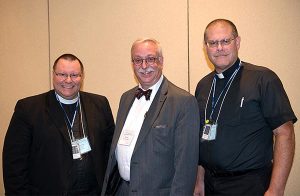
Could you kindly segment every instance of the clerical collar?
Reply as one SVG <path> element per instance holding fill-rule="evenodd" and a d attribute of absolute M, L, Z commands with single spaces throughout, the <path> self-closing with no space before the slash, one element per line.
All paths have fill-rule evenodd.
<path fill-rule="evenodd" d="M 79 93 L 78 92 L 78 96 L 75 98 L 71 100 L 66 99 L 62 97 L 58 94 L 55 92 L 56 96 L 61 103 L 66 104 L 73 104 L 77 102 L 79 97 Z"/>
<path fill-rule="evenodd" d="M 215 72 L 218 79 L 222 79 L 224 78 L 231 77 L 231 76 L 234 72 L 240 65 L 240 59 L 238 58 L 234 64 L 229 68 L 223 72 L 221 73 L 219 73 Z"/>
<path fill-rule="evenodd" d="M 223 73 L 216 73 L 216 74 L 219 79 L 223 79 L 224 77 Z"/>

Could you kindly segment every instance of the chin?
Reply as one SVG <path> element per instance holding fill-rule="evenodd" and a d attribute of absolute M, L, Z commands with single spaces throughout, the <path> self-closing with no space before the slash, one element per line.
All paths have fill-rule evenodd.
<path fill-rule="evenodd" d="M 66 99 L 74 99 L 75 98 L 77 94 L 71 94 L 69 95 L 64 95 L 62 96 Z"/>

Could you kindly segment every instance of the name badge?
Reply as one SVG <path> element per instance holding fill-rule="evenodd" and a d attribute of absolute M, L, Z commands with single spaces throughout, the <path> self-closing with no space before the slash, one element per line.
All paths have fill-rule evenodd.
<path fill-rule="evenodd" d="M 216 139 L 217 129 L 217 124 L 205 124 L 203 128 L 203 130 L 202 139 L 205 140 L 209 141 L 214 140 Z"/>
<path fill-rule="evenodd" d="M 78 143 L 79 147 L 80 154 L 84 154 L 92 150 L 91 149 L 88 139 L 86 138 L 88 137 L 85 137 L 76 141 Z"/>
<path fill-rule="evenodd" d="M 123 130 L 125 131 L 122 131 L 118 144 L 122 145 L 129 146 L 133 140 L 134 136 L 133 133 L 127 130 Z"/>
<path fill-rule="evenodd" d="M 75 141 L 73 141 L 71 142 L 72 148 L 73 159 L 77 159 L 81 158 L 80 149 L 80 148 L 77 142 Z"/>

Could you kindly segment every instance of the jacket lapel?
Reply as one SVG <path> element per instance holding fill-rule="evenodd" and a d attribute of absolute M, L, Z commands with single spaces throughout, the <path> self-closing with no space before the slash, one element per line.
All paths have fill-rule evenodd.
<path fill-rule="evenodd" d="M 112 149 L 114 149 L 115 151 L 116 146 L 123 128 L 127 117 L 133 103 L 135 99 L 135 92 L 138 87 L 136 87 L 129 91 L 127 95 L 124 95 L 123 100 L 121 100 L 117 116 L 117 120 L 116 124 L 115 133 L 112 143 Z"/>
<path fill-rule="evenodd" d="M 159 115 L 160 112 L 164 104 L 167 97 L 168 89 L 168 81 L 165 77 L 164 79 L 160 87 L 160 88 L 155 96 L 155 97 L 148 111 L 140 131 L 135 147 L 133 153 L 134 153 L 139 146 L 147 135 L 151 129 L 153 124 Z"/>
<path fill-rule="evenodd" d="M 49 115 L 52 120 L 54 124 L 68 143 L 70 143 L 70 139 L 68 133 L 67 127 L 65 122 L 65 118 L 61 107 L 58 102 L 55 95 L 54 90 L 50 90 L 47 96 L 46 105 L 46 110 L 49 114 Z"/>

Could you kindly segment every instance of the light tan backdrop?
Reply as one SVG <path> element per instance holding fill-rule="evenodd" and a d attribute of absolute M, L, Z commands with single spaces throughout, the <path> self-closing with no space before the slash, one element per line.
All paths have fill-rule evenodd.
<path fill-rule="evenodd" d="M 130 47 L 132 42 L 139 37 L 154 37 L 162 43 L 165 60 L 164 74 L 172 81 L 193 94 L 198 80 L 211 70 L 203 52 L 202 43 L 204 29 L 208 22 L 216 18 L 227 18 L 233 21 L 237 26 L 242 39 L 240 54 L 241 59 L 252 63 L 266 66 L 274 70 L 280 77 L 285 87 L 296 115 L 300 117 L 300 93 L 296 84 L 300 70 L 297 64 L 300 60 L 300 0 L 294 0 L 258 0 L 248 1 L 234 0 L 230 1 L 180 0 L 156 0 L 148 1 L 132 0 L 122 1 L 100 0 L 30 0 L 26 1 L 16 0 L 0 0 L 0 110 L 1 114 L 0 123 L 0 145 L 2 149 L 4 137 L 17 99 L 47 91 L 52 88 L 51 81 L 51 66 L 55 59 L 62 53 L 75 53 L 85 64 L 86 76 L 83 90 L 105 95 L 109 99 L 114 115 L 117 113 L 119 98 L 124 91 L 136 85 L 130 65 Z M 287 186 L 286 195 L 296 195 L 300 194 L 299 182 L 300 178 L 300 156 L 297 149 L 293 168 Z M 3 181 L 1 178 L 0 183 L 0 195 L 4 194 Z M 300 126 L 298 122 L 295 127 L 297 140 L 299 140 L 298 130 Z"/>

